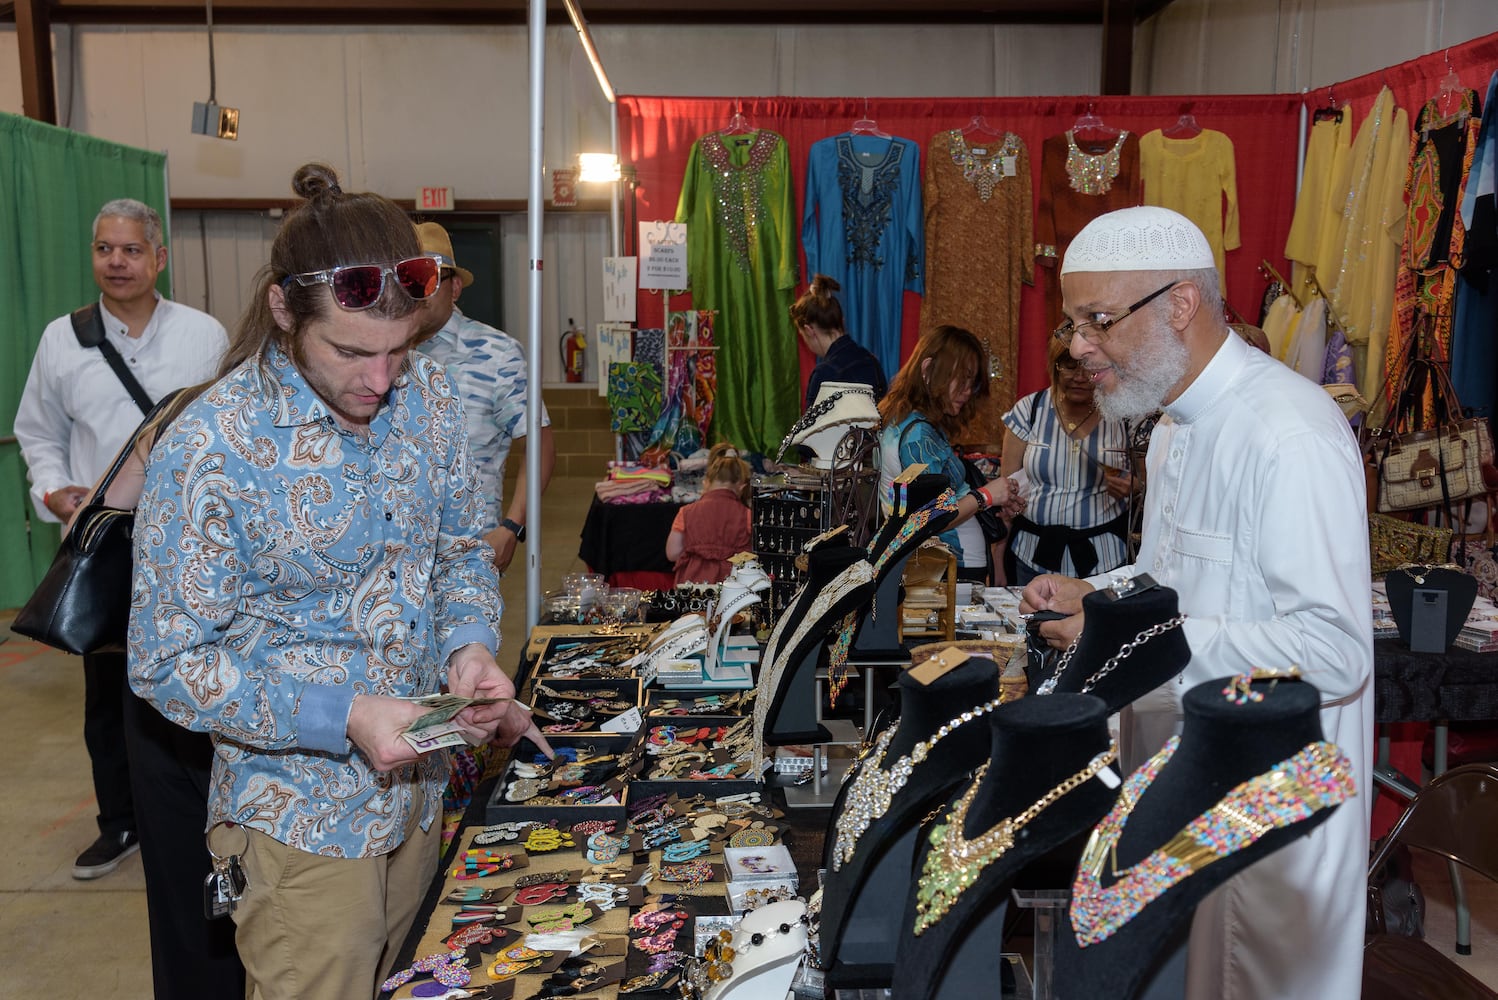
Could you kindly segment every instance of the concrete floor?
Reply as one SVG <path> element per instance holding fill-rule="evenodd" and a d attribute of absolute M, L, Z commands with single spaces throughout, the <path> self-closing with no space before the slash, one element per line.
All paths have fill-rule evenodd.
<path fill-rule="evenodd" d="M 152 994 L 144 882 L 138 854 L 105 878 L 87 882 L 74 881 L 70 873 L 75 856 L 97 836 L 96 809 L 87 755 L 82 742 L 82 672 L 78 660 L 8 632 L 13 611 L 0 611 L 0 670 L 0 760 L 5 760 L 4 809 L 0 811 L 0 969 L 0 997 L 45 996 L 52 1000 L 139 1000 Z M 594 479 L 554 478 L 546 494 L 543 510 L 541 576 L 543 593 L 558 588 L 565 574 L 586 569 L 577 557 L 579 533 L 592 497 Z M 526 632 L 524 546 L 500 584 L 504 605 L 500 664 L 513 669 Z"/>
<path fill-rule="evenodd" d="M 0 969 L 0 998 L 45 995 L 51 1000 L 151 997 L 151 984 L 143 877 L 137 855 L 104 879 L 80 883 L 69 876 L 73 859 L 97 834 L 88 759 L 81 740 L 82 676 L 77 660 L 8 633 L 11 612 L 0 612 L 0 635 L 11 636 L 0 647 L 0 758 L 6 762 L 5 807 L 0 813 Z M 1466 881 L 1473 914 L 1473 956 L 1457 958 L 1449 948 L 1454 936 L 1449 887 L 1442 863 L 1420 860 L 1416 874 L 1428 901 L 1427 940 L 1491 987 L 1498 988 L 1498 885 L 1472 874 Z M 556 590 L 564 574 L 585 569 L 577 558 L 578 536 L 592 496 L 592 479 L 557 478 L 546 494 L 542 532 L 542 590 Z M 512 668 L 525 630 L 523 556 L 517 556 L 517 565 L 500 583 L 505 605 L 500 663 Z"/>

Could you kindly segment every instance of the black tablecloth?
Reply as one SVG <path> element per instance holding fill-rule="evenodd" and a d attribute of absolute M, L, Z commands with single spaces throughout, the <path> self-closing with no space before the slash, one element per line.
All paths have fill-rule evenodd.
<path fill-rule="evenodd" d="M 1386 723 L 1441 720 L 1454 721 L 1498 720 L 1498 654 L 1472 652 L 1454 647 L 1446 654 L 1414 653 L 1396 638 L 1375 640 L 1375 710 L 1377 723 Z"/>
<path fill-rule="evenodd" d="M 595 497 L 588 512 L 581 534 L 579 557 L 595 572 L 607 575 L 624 572 L 646 571 L 672 573 L 675 566 L 666 558 L 665 547 L 674 518 L 683 505 L 675 502 L 631 504 L 606 504 Z"/>

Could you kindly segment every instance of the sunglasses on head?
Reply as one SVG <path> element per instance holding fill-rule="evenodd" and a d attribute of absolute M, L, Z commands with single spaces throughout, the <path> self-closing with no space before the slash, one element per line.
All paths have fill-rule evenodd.
<path fill-rule="evenodd" d="M 374 306 L 383 295 L 387 276 L 392 276 L 407 295 L 416 300 L 426 299 L 435 293 L 442 279 L 443 258 L 436 255 L 420 255 L 391 263 L 346 265 L 323 270 L 290 275 L 285 282 L 293 280 L 304 287 L 323 283 L 329 286 L 338 305 L 347 311 L 360 311 Z"/>

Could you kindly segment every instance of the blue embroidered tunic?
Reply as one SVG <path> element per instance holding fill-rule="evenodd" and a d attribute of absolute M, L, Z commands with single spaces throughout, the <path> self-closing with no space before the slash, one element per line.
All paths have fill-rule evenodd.
<path fill-rule="evenodd" d="M 903 291 L 924 293 L 924 229 L 918 144 L 907 139 L 845 133 L 814 143 L 809 156 L 802 236 L 809 274 L 824 273 L 841 284 L 840 298 L 848 334 L 874 354 L 887 374 L 899 370 Z"/>

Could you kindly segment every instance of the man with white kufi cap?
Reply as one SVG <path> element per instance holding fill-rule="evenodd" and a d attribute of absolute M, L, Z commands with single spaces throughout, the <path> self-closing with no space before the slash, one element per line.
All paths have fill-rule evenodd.
<path fill-rule="evenodd" d="M 1212 250 L 1193 222 L 1165 208 L 1139 206 L 1099 216 L 1070 243 L 1061 270 L 1065 320 L 1057 332 L 1092 378 L 1099 410 L 1109 418 L 1136 418 L 1161 409 L 1149 447 L 1143 531 L 1137 561 L 1108 576 L 1146 573 L 1177 591 L 1192 659 L 1179 678 L 1136 702 L 1124 717 L 1123 762 L 1132 769 L 1176 731 L 1183 692 L 1214 677 L 1293 665 L 1321 692 L 1323 733 L 1352 759 L 1358 795 L 1307 836 L 1222 884 L 1196 911 L 1187 963 L 1187 995 L 1195 1000 L 1339 1000 L 1360 994 L 1373 730 L 1370 582 L 1363 466 L 1347 421 L 1321 388 L 1233 335 L 1225 322 Z M 1081 596 L 1110 580 L 1038 577 L 1024 592 L 1026 609 L 1053 609 L 1073 616 L 1042 627 L 1052 645 L 1065 645 L 1082 629 Z"/>

